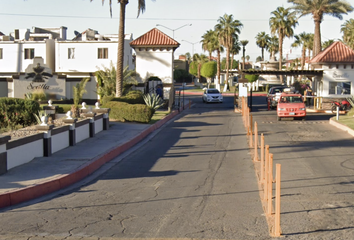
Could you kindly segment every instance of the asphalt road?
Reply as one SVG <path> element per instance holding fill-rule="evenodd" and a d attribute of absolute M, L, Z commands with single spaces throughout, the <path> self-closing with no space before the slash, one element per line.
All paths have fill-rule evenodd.
<path fill-rule="evenodd" d="M 284 236 L 290 239 L 354 239 L 354 225 L 353 221 L 354 215 L 354 142 L 353 137 L 329 124 L 328 119 L 334 115 L 312 113 L 308 114 L 307 120 L 303 121 L 288 119 L 278 122 L 276 118 L 276 111 L 266 111 L 264 97 L 254 98 L 252 115 L 257 123 L 259 131 L 265 135 L 265 144 L 270 145 L 270 152 L 274 154 L 274 164 L 278 163 L 282 164 L 281 199 L 281 226 Z"/>
<path fill-rule="evenodd" d="M 266 220 L 264 216 L 259 194 L 258 186 L 241 116 L 233 112 L 233 97 L 226 97 L 223 104 L 203 104 L 200 97 L 190 97 L 197 104 L 193 108 L 185 111 L 172 123 L 166 126 L 145 144 L 140 146 L 123 160 L 87 184 L 40 201 L 0 212 L 0 239 L 134 239 L 139 238 L 154 239 L 270 239 Z"/>

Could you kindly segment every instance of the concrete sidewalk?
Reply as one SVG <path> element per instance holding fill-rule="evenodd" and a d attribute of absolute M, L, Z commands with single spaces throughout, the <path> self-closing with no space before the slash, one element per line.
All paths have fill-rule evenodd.
<path fill-rule="evenodd" d="M 109 130 L 102 131 L 93 137 L 55 153 L 49 157 L 40 157 L 18 167 L 11 169 L 6 173 L 0 176 L 0 208 L 11 206 L 40 197 L 67 187 L 81 180 L 90 175 L 104 164 L 112 160 L 138 143 L 177 115 L 180 111 L 176 110 L 163 119 L 152 125 L 147 124 L 129 123 L 110 122 Z"/>

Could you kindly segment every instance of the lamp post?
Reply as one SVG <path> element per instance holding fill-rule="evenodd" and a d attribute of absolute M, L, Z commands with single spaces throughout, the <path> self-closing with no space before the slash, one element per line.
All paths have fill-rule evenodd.
<path fill-rule="evenodd" d="M 160 24 L 156 24 L 156 26 L 160 26 L 168 29 L 172 31 L 173 31 L 173 40 L 174 38 L 174 31 L 178 30 L 186 26 L 190 26 L 193 24 L 186 24 L 182 26 L 175 29 L 172 29 Z"/>
<path fill-rule="evenodd" d="M 194 44 L 199 43 L 199 40 L 198 42 L 194 42 L 194 43 L 184 40 L 181 41 L 183 41 L 191 44 L 192 46 L 192 58 L 194 54 Z"/>

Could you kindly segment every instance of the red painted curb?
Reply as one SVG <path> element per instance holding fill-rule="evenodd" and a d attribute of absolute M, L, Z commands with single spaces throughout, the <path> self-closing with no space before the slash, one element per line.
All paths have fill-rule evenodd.
<path fill-rule="evenodd" d="M 0 208 L 4 208 L 37 198 L 45 195 L 59 190 L 67 187 L 83 179 L 91 174 L 99 168 L 104 164 L 110 161 L 121 154 L 129 149 L 141 141 L 151 133 L 158 129 L 178 114 L 178 111 L 174 111 L 161 120 L 152 125 L 137 136 L 125 143 L 121 145 L 116 147 L 92 160 L 79 168 L 68 174 L 63 175 L 59 177 L 49 181 L 35 185 L 5 193 L 0 195 Z"/>

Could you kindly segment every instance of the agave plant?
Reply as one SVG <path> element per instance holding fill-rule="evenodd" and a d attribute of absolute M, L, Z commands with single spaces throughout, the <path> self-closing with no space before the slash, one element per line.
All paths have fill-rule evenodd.
<path fill-rule="evenodd" d="M 45 110 L 40 110 L 42 111 L 38 111 L 38 115 L 33 113 L 33 114 L 35 117 L 38 124 L 41 124 L 42 123 L 41 118 L 44 116 L 48 118 L 49 116 Z"/>
<path fill-rule="evenodd" d="M 154 93 L 149 93 L 151 94 L 145 94 L 143 97 L 145 102 L 147 106 L 154 109 L 155 110 L 162 106 L 164 103 L 164 102 L 159 96 Z"/>

